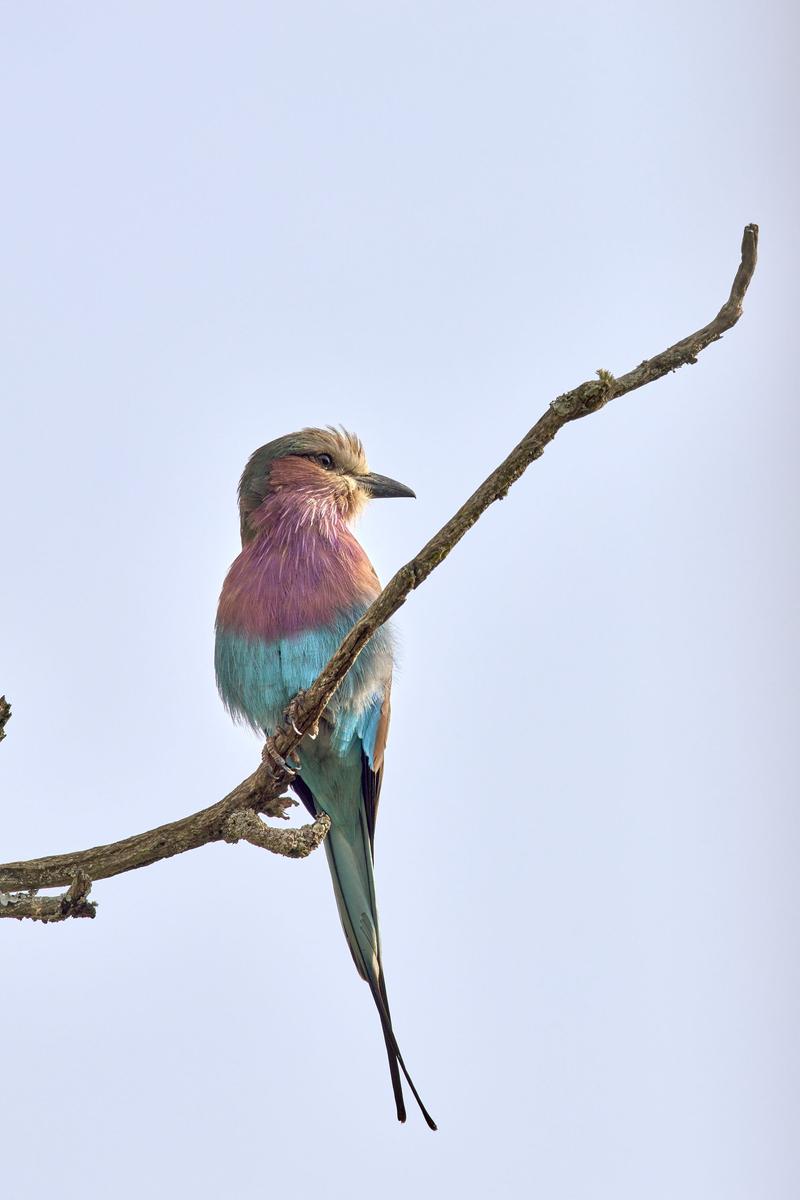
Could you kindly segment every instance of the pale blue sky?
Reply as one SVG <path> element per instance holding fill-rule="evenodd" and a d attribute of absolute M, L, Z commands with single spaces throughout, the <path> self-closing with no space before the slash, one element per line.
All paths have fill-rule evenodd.
<path fill-rule="evenodd" d="M 619 373 L 710 319 L 727 295 L 746 221 L 762 225 L 761 259 L 740 326 L 692 367 L 569 428 L 397 616 L 402 648 L 377 843 L 377 880 L 388 982 L 400 1044 L 441 1132 L 395 1121 L 379 1024 L 342 939 L 323 855 L 291 863 L 245 847 L 215 846 L 97 886 L 98 920 L 51 927 L 3 922 L 1 1181 L 8 1196 L 364 1197 L 535 1196 L 553 1200 L 792 1200 L 800 1193 L 798 1052 L 797 573 L 798 408 L 794 392 L 798 257 L 796 15 L 785 5 L 697 4 L 305 3 L 3 5 L 0 9 L 2 536 L 0 686 L 15 706 L 0 758 L 0 858 L 62 851 L 124 836 L 212 803 L 255 766 L 258 741 L 230 724 L 213 689 L 213 616 L 221 579 L 237 551 L 236 480 L 255 446 L 302 425 L 341 422 L 362 436 L 373 468 L 413 485 L 417 502 L 374 506 L 360 532 L 383 578 L 414 553 L 559 393 L 604 367 Z"/>

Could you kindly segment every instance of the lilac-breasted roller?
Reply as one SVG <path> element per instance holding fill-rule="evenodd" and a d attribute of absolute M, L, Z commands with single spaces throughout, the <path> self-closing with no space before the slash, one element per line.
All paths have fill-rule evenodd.
<path fill-rule="evenodd" d="M 269 735 L 278 727 L 290 698 L 313 682 L 354 623 L 381 591 L 374 569 L 349 527 L 370 498 L 415 496 L 405 485 L 369 471 L 360 440 L 345 431 L 306 429 L 261 446 L 249 459 L 238 487 L 242 550 L 225 577 L 217 614 L 215 664 L 218 687 L 230 715 Z M 388 726 L 393 653 L 391 631 L 384 625 L 369 641 L 325 709 L 317 738 L 303 737 L 297 751 L 301 771 L 291 784 L 311 814 L 327 813 L 332 823 L 325 844 L 340 919 L 358 972 L 367 981 L 380 1016 L 399 1121 L 406 1118 L 400 1074 L 401 1069 L 429 1127 L 435 1129 L 403 1062 L 392 1027 L 383 972 L 373 871 L 373 843 Z"/>

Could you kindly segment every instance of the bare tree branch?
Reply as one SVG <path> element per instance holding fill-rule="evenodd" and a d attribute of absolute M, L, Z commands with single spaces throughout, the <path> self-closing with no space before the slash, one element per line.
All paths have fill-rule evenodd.
<path fill-rule="evenodd" d="M 190 816 L 114 843 L 74 853 L 0 865 L 0 892 L 63 886 L 71 883 L 76 872 L 81 871 L 94 881 L 145 866 L 214 841 L 225 840 L 225 826 L 229 817 L 241 810 L 259 811 L 273 817 L 284 817 L 287 809 L 297 803 L 289 797 L 272 795 L 281 790 L 263 765 L 218 803 Z"/>
<path fill-rule="evenodd" d="M 96 904 L 87 899 L 91 886 L 91 881 L 84 873 L 79 871 L 66 892 L 56 896 L 40 897 L 31 892 L 8 894 L 0 892 L 0 916 L 9 916 L 19 919 L 28 918 L 46 923 L 51 923 L 65 920 L 69 918 L 94 918 L 96 914 Z"/>
<path fill-rule="evenodd" d="M 262 765 L 219 802 L 190 816 L 112 844 L 74 853 L 0 865 L 0 890 L 11 891 L 73 884 L 78 872 L 91 881 L 132 870 L 215 841 L 244 839 L 295 858 L 311 851 L 325 836 L 324 820 L 299 830 L 273 831 L 256 817 L 256 813 L 282 817 L 291 800 L 278 794 L 294 775 L 286 760 L 306 732 L 313 729 L 341 681 L 375 631 L 402 606 L 408 596 L 438 566 L 491 504 L 502 497 L 567 423 L 600 410 L 610 401 L 652 382 L 685 365 L 695 363 L 700 352 L 722 337 L 740 318 L 745 295 L 756 266 L 758 226 L 745 226 L 741 249 L 741 260 L 728 298 L 712 322 L 617 378 L 602 369 L 597 377 L 556 398 L 512 452 L 420 552 L 396 574 L 362 618 L 354 626 L 312 686 L 290 704 L 290 717 L 267 741 Z M 25 897 L 11 898 L 0 910 L 0 915 L 34 916 L 20 907 Z M 69 894 L 52 902 L 64 904 Z M 60 916 L 79 915 L 68 911 Z"/>
<path fill-rule="evenodd" d="M 0 696 L 0 742 L 6 737 L 5 727 L 11 715 L 11 707 L 5 696 Z"/>
<path fill-rule="evenodd" d="M 313 823 L 301 827 L 283 830 L 265 824 L 253 810 L 243 809 L 232 814 L 223 824 L 223 835 L 226 842 L 233 843 L 243 840 L 277 854 L 293 858 L 305 858 L 322 843 L 330 828 L 330 818 L 325 814 L 320 814 Z"/>

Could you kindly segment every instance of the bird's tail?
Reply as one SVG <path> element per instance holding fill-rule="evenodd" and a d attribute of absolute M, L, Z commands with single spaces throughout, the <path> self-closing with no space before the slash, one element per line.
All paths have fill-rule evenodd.
<path fill-rule="evenodd" d="M 357 969 L 369 986 L 380 1018 L 386 1046 L 398 1120 L 405 1121 L 406 1112 L 400 1075 L 402 1071 L 427 1124 L 434 1131 L 437 1127 L 424 1105 L 404 1063 L 393 1031 L 382 967 L 371 851 L 363 810 L 353 823 L 342 824 L 333 821 L 325 843 L 339 913 L 347 940 Z"/>

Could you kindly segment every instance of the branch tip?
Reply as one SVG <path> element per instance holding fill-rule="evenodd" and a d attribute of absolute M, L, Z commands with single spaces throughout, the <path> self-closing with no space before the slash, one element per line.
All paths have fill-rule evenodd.
<path fill-rule="evenodd" d="M 225 841 L 233 844 L 243 840 L 253 845 L 279 855 L 291 858 L 305 858 L 322 843 L 330 828 L 330 818 L 325 814 L 320 814 L 313 823 L 289 830 L 277 829 L 268 825 L 250 809 L 243 809 L 228 816 L 223 827 L 223 836 Z"/>

